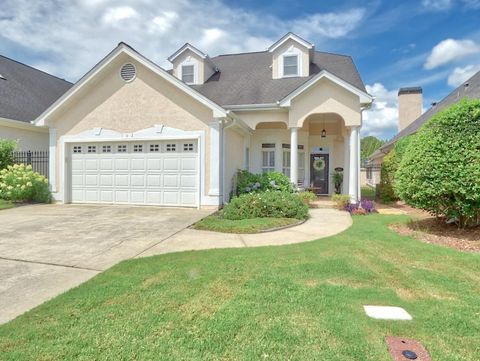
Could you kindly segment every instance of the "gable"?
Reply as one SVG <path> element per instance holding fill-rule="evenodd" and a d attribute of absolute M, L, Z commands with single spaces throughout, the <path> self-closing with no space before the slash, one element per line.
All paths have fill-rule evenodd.
<path fill-rule="evenodd" d="M 211 109 L 163 78 L 158 76 L 149 68 L 125 54 L 121 54 L 109 63 L 98 76 L 83 87 L 72 97 L 65 101 L 61 108 L 48 118 L 49 123 L 56 128 L 59 134 L 76 134 L 86 130 L 99 127 L 126 133 L 133 132 L 159 124 L 185 130 L 198 130 L 205 129 L 214 116 Z M 119 72 L 124 63 L 132 63 L 136 69 L 136 78 L 130 82 L 126 82 L 121 79 Z"/>

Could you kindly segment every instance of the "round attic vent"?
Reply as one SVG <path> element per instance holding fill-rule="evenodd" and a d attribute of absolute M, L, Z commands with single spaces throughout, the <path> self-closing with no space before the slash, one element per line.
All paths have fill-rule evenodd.
<path fill-rule="evenodd" d="M 123 65 L 120 71 L 120 75 L 122 79 L 126 82 L 129 82 L 133 80 L 136 76 L 136 69 L 134 65 L 130 63 L 128 63 Z"/>

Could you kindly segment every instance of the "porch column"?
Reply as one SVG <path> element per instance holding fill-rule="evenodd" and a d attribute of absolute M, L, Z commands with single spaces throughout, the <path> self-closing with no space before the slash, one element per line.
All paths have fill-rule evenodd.
<path fill-rule="evenodd" d="M 357 203 L 359 198 L 358 195 L 358 186 L 359 168 L 358 163 L 359 159 L 358 148 L 359 150 L 358 143 L 359 127 L 352 127 L 351 130 L 349 140 L 349 192 L 350 198 L 352 203 Z"/>
<path fill-rule="evenodd" d="M 294 185 L 296 188 L 298 185 L 298 127 L 291 127 L 290 130 L 291 130 L 290 153 L 290 180 Z"/>
<path fill-rule="evenodd" d="M 350 150 L 349 145 L 349 137 L 348 128 L 347 128 L 343 137 L 344 145 L 344 152 L 343 175 L 342 194 L 348 194 L 349 186 L 349 154 Z"/>

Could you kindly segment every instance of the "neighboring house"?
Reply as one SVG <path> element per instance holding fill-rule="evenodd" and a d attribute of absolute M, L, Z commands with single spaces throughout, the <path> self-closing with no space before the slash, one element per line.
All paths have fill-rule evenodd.
<path fill-rule="evenodd" d="M 480 99 L 480 71 L 467 80 L 454 90 L 438 103 L 433 103 L 431 108 L 422 114 L 422 89 L 417 87 L 415 88 L 403 88 L 399 90 L 399 107 L 398 134 L 372 154 L 369 159 L 369 164 L 370 172 L 367 170 L 367 179 L 370 175 L 369 182 L 372 185 L 380 183 L 380 177 L 379 170 L 386 154 L 388 154 L 400 138 L 414 134 L 427 121 L 440 111 L 456 103 L 463 98 Z"/>
<path fill-rule="evenodd" d="M 17 150 L 49 150 L 48 128 L 35 126 L 32 122 L 56 100 L 70 88 L 73 84 L 26 65 L 0 55 L 0 138 L 18 140 Z"/>
<path fill-rule="evenodd" d="M 351 57 L 315 51 L 314 45 L 289 32 L 266 51 L 211 57 L 187 43 L 168 58 L 174 69 L 166 71 L 124 43 L 120 44 L 35 120 L 37 125 L 50 127 L 50 183 L 56 199 L 65 203 L 74 202 L 152 204 L 170 206 L 218 206 L 228 200 L 234 185 L 234 177 L 238 169 L 247 169 L 252 172 L 280 171 L 288 175 L 293 183 L 312 188 L 319 194 L 331 194 L 333 190 L 332 173 L 340 167 L 344 170 L 344 191 L 356 202 L 359 198 L 359 130 L 362 124 L 362 110 L 370 106 L 373 99 L 367 92 Z"/>

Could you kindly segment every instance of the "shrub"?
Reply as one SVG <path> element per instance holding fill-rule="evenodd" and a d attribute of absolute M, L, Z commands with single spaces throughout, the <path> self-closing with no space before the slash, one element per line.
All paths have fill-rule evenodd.
<path fill-rule="evenodd" d="M 304 191 L 297 193 L 297 194 L 304 203 L 308 205 L 312 202 L 316 200 L 317 198 L 316 194 L 312 192 L 308 191 Z"/>
<path fill-rule="evenodd" d="M 277 218 L 290 218 L 305 219 L 308 214 L 308 207 L 297 194 L 288 192 L 270 191 L 259 192 L 244 194 L 232 199 L 230 203 L 225 206 L 221 213 L 223 218 L 233 220 L 270 217 Z"/>
<path fill-rule="evenodd" d="M 273 191 L 293 192 L 294 190 L 289 178 L 282 173 L 278 172 L 270 172 L 262 174 L 254 174 L 244 170 L 239 170 L 237 173 L 237 185 L 235 194 L 238 195 L 254 192 L 264 192 L 268 190 Z"/>
<path fill-rule="evenodd" d="M 395 190 L 405 202 L 414 207 L 422 209 L 438 216 L 442 216 L 457 220 L 459 226 L 464 227 L 468 225 L 478 224 L 480 210 L 480 100 L 463 100 L 458 103 L 438 113 L 422 126 L 408 147 L 395 176 Z"/>
<path fill-rule="evenodd" d="M 8 166 L 13 164 L 13 156 L 12 152 L 15 150 L 17 143 L 15 140 L 5 139 L 0 139 L 0 170 L 5 168 Z"/>
<path fill-rule="evenodd" d="M 395 180 L 395 174 L 405 153 L 407 148 L 410 143 L 413 136 L 409 136 L 400 139 L 396 142 L 392 150 L 385 156 L 381 166 L 380 175 L 379 191 L 381 202 L 387 203 L 396 201 L 400 198 L 395 192 L 394 188 Z"/>
<path fill-rule="evenodd" d="M 0 171 L 0 198 L 16 202 L 19 201 L 29 201 L 45 203 L 49 203 L 51 200 L 51 195 L 48 186 L 48 180 L 42 175 L 33 171 L 31 165 L 18 164 L 11 165 Z"/>
<path fill-rule="evenodd" d="M 335 171 L 332 175 L 336 194 L 340 194 L 343 182 L 343 173 L 341 172 Z"/>
<path fill-rule="evenodd" d="M 332 200 L 335 204 L 337 209 L 344 210 L 347 205 L 350 201 L 350 196 L 345 194 L 335 194 L 332 196 Z"/>

